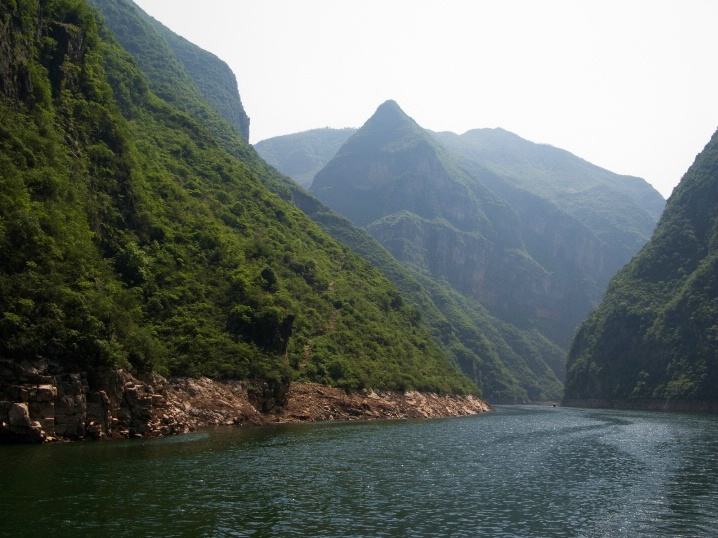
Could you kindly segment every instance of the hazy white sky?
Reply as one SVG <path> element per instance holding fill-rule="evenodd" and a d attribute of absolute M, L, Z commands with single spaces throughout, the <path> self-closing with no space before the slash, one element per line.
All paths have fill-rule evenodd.
<path fill-rule="evenodd" d="M 718 126 L 718 0 L 223 0 L 135 0 L 140 7 L 179 34 L 225 60 L 235 72 L 243 104 L 250 118 L 250 142 L 319 127 L 360 127 L 386 99 L 394 100 L 424 128 L 462 133 L 473 128 L 502 127 L 532 141 L 555 145 L 614 172 L 642 177 L 667 197 Z"/>

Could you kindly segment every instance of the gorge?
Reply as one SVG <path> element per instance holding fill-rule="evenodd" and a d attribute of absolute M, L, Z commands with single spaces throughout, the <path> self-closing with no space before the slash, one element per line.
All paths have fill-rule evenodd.
<path fill-rule="evenodd" d="M 290 408 L 291 387 L 320 386 L 345 392 L 349 417 L 436 416 L 428 411 L 376 411 L 364 396 L 371 394 L 414 395 L 449 402 L 464 398 L 478 411 L 488 410 L 481 397 L 493 403 L 558 402 L 592 405 L 631 400 L 635 406 L 715 408 L 715 200 L 714 142 L 708 145 L 662 212 L 665 200 L 642 179 L 610 173 L 558 148 L 532 143 L 502 129 L 475 129 L 461 135 L 424 130 L 393 101 L 384 102 L 360 129 L 322 129 L 249 145 L 249 122 L 232 72 L 223 61 L 177 35 L 127 0 L 46 0 L 0 4 L 0 205 L 0 366 L 0 435 L 5 440 L 141 436 L 161 420 L 169 388 L 190 380 L 240 384 L 244 399 L 229 413 L 196 421 L 167 418 L 166 433 L 214 423 L 272 421 Z M 316 417 L 335 418 L 344 413 L 318 401 Z"/>

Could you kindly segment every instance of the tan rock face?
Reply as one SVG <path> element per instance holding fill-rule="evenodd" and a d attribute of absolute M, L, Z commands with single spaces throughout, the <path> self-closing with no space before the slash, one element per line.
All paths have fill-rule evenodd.
<path fill-rule="evenodd" d="M 8 412 L 8 422 L 10 426 L 25 426 L 29 427 L 31 422 L 28 410 L 27 404 L 23 403 L 13 403 Z"/>
<path fill-rule="evenodd" d="M 139 382 L 126 372 L 109 370 L 101 372 L 84 373 L 74 372 L 68 373 L 46 364 L 18 364 L 3 360 L 0 369 L 0 440 L 15 442 L 35 442 L 59 439 L 107 438 L 140 435 L 146 432 L 152 404 L 151 392 L 147 382 Z"/>
<path fill-rule="evenodd" d="M 5 361 L 0 363 L 0 442 L 43 442 L 63 440 L 157 437 L 189 432 L 199 427 L 211 425 L 260 425 L 279 422 L 405 418 L 425 418 L 473 414 L 493 410 L 488 404 L 472 396 L 453 396 L 413 392 L 367 391 L 348 393 L 340 389 L 318 385 L 297 383 L 290 385 L 264 382 L 214 381 L 206 378 L 169 380 L 150 374 L 135 377 L 121 370 L 81 373 L 47 372 L 52 369 L 46 365 L 18 365 Z"/>
<path fill-rule="evenodd" d="M 289 387 L 287 407 L 275 415 L 275 420 L 282 422 L 317 421 L 328 420 L 350 420 L 432 418 L 470 415 L 494 410 L 489 404 L 473 396 L 442 395 L 429 393 L 364 390 L 360 392 L 349 393 L 337 388 L 311 384 L 295 383 Z"/>

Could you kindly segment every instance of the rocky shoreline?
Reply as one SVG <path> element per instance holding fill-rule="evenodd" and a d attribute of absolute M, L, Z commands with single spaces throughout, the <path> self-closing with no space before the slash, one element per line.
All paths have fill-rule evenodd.
<path fill-rule="evenodd" d="M 262 425 L 285 422 L 425 418 L 469 415 L 494 410 L 489 404 L 476 397 L 412 392 L 375 391 L 369 390 L 351 393 L 333 387 L 304 383 L 285 384 L 262 382 L 216 381 L 205 378 L 165 379 L 154 374 L 136 375 L 120 370 L 69 373 L 45 364 L 19 364 L 0 360 L 0 442 L 35 443 L 71 440 L 158 437 L 190 432 L 202 426 L 217 425 Z"/>

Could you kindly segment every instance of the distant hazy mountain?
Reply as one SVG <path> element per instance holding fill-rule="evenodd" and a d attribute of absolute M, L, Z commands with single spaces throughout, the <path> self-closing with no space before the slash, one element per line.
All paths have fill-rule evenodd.
<path fill-rule="evenodd" d="M 569 353 L 565 399 L 568 404 L 586 405 L 718 410 L 718 131 L 676 187 L 650 241 L 612 280 L 600 307 L 581 325 Z"/>
<path fill-rule="evenodd" d="M 453 320 L 457 324 L 469 322 L 473 327 L 473 333 L 487 339 L 489 346 L 516 381 L 534 399 L 552 397 L 558 393 L 563 366 L 560 347 L 542 334 L 541 327 L 553 327 L 548 332 L 561 332 L 560 325 L 577 324 L 577 319 L 566 320 L 560 305 L 573 299 L 563 279 L 555 279 L 526 251 L 518 217 L 512 208 L 459 166 L 431 135 L 405 114 L 394 101 L 383 104 L 358 132 L 352 136 L 314 180 L 312 191 L 320 200 L 365 228 L 429 287 L 438 303 L 444 303 L 448 311 L 458 308 L 471 313 L 466 320 Z M 486 384 L 494 375 L 488 363 L 473 365 L 474 377 L 493 399 L 512 398 L 516 393 Z"/>
<path fill-rule="evenodd" d="M 254 147 L 263 159 L 283 173 L 292 178 L 305 188 L 310 187 L 316 173 L 324 167 L 334 156 L 341 146 L 357 130 L 352 128 L 340 129 L 323 128 L 287 135 L 275 137 L 258 142 Z"/>
<path fill-rule="evenodd" d="M 564 150 L 547 145 L 533 143 L 503 129 L 475 129 L 461 135 L 446 132 L 433 134 L 448 150 L 462 157 L 468 169 L 478 164 L 482 169 L 490 170 L 519 189 L 532 193 L 555 204 L 562 212 L 573 217 L 588 228 L 606 246 L 601 275 L 602 284 L 630 259 L 633 254 L 648 240 L 665 205 L 663 197 L 643 179 L 615 174 L 592 164 Z M 492 183 L 492 187 L 506 189 Z"/>
<path fill-rule="evenodd" d="M 549 145 L 533 143 L 503 129 L 475 129 L 460 135 L 449 132 L 430 132 L 470 175 L 506 201 L 520 215 L 524 235 L 532 236 L 539 242 L 543 240 L 555 243 L 553 249 L 562 249 L 567 257 L 575 258 L 580 255 L 586 241 L 602 243 L 600 257 L 583 259 L 584 269 L 596 282 L 598 290 L 594 295 L 599 299 L 608 281 L 650 237 L 665 205 L 665 200 L 653 187 L 641 178 L 616 174 L 592 164 L 566 151 Z M 357 131 L 353 129 L 334 129 L 324 128 L 264 140 L 255 146 L 264 159 L 308 189 L 317 172 L 331 160 L 345 141 Z M 571 240 L 552 238 L 547 226 L 554 226 L 554 230 L 572 228 Z M 532 255 L 542 258 L 542 251 L 533 249 L 536 240 L 525 244 Z"/>
<path fill-rule="evenodd" d="M 311 190 L 317 197 L 371 233 L 424 284 L 449 320 L 457 308 L 470 313 L 466 318 L 451 321 L 457 335 L 470 323 L 475 344 L 466 346 L 475 350 L 478 333 L 491 345 L 482 347 L 483 357 L 491 356 L 495 360 L 462 365 L 493 399 L 512 398 L 518 385 L 533 398 L 547 395 L 555 379 L 563 380 L 564 368 L 561 348 L 566 349 L 579 322 L 598 304 L 611 275 L 649 238 L 664 202 L 659 193 L 641 179 L 613 174 L 554 147 L 534 144 L 503 130 L 476 130 L 462 136 L 424 131 L 392 101 L 383 104 L 372 118 L 346 142 L 324 169 L 317 173 Z M 499 362 L 510 374 L 514 387 L 491 387 L 492 370 Z M 524 365 L 528 348 L 539 360 L 531 367 Z M 544 388 L 536 391 L 536 379 L 545 375 L 545 364 L 553 373 L 538 384 Z"/>

